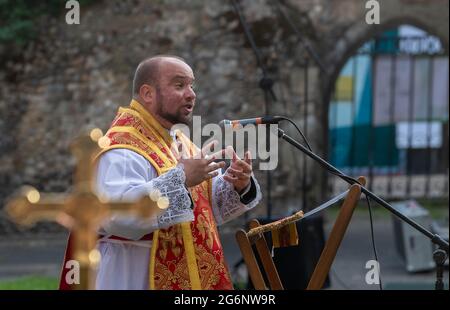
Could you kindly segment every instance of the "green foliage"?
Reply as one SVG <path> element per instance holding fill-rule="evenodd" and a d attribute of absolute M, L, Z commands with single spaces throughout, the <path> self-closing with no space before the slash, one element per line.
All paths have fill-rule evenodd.
<path fill-rule="evenodd" d="M 42 16 L 55 16 L 65 10 L 65 5 L 67 1 L 63 0 L 48 0 L 44 1 L 40 0 L 0 0 L 0 44 L 9 43 L 14 43 L 20 45 L 24 44 L 35 37 L 37 33 L 36 30 L 35 23 L 38 18 Z M 80 6 L 94 2 L 94 0 L 79 0 Z"/>
<path fill-rule="evenodd" d="M 0 290 L 56 290 L 58 287 L 58 280 L 57 278 L 38 276 L 27 276 L 29 277 L 18 278 L 20 279 L 8 280 L 0 281 Z"/>

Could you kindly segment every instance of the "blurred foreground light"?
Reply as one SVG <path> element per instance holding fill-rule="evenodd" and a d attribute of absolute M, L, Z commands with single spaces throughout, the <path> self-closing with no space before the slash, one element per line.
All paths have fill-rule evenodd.
<path fill-rule="evenodd" d="M 169 199 L 166 197 L 160 197 L 157 202 L 157 206 L 161 209 L 163 209 L 163 210 L 168 208 L 169 204 Z"/>
<path fill-rule="evenodd" d="M 156 202 L 160 199 L 161 195 L 160 191 L 157 189 L 152 189 L 149 194 L 149 196 L 152 201 Z"/>
<path fill-rule="evenodd" d="M 106 136 L 101 136 L 103 137 L 99 138 L 98 142 L 98 146 L 103 149 L 107 147 L 111 144 L 111 142 L 110 138 Z"/>
<path fill-rule="evenodd" d="M 89 262 L 90 264 L 95 266 L 96 264 L 97 266 L 101 259 L 101 255 L 100 253 L 97 249 L 94 249 L 89 252 Z"/>
<path fill-rule="evenodd" d="M 25 194 L 25 195 L 28 201 L 33 204 L 38 202 L 40 199 L 40 195 L 39 191 L 34 188 L 29 188 Z"/>
<path fill-rule="evenodd" d="M 100 140 L 99 139 L 103 136 L 102 130 L 98 128 L 95 128 L 90 131 L 90 136 L 92 140 L 96 142 Z"/>

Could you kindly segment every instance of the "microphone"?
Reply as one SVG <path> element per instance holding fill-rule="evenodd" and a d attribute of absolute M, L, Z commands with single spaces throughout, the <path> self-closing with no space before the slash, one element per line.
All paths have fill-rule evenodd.
<path fill-rule="evenodd" d="M 240 126 L 244 127 L 246 125 L 250 124 L 254 125 L 269 124 L 276 124 L 280 121 L 285 119 L 284 117 L 278 116 L 264 116 L 266 117 L 249 118 L 245 119 L 233 120 L 229 120 L 225 119 L 219 122 L 221 123 L 218 124 L 228 127 L 236 128 Z"/>

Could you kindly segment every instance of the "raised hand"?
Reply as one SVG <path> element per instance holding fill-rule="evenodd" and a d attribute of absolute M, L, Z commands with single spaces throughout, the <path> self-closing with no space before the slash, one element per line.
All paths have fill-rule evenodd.
<path fill-rule="evenodd" d="M 244 159 L 240 159 L 237 155 L 233 149 L 233 156 L 232 161 L 230 167 L 226 171 L 223 178 L 228 182 L 234 185 L 235 190 L 240 193 L 249 185 L 252 173 L 252 165 L 251 154 L 248 150 L 244 155 Z"/>
<path fill-rule="evenodd" d="M 216 163 L 214 161 L 217 156 L 218 159 L 222 153 L 223 155 L 223 150 L 217 152 L 211 155 L 206 155 L 206 153 L 214 147 L 217 143 L 217 141 L 212 141 L 202 149 L 199 158 L 193 158 L 183 151 L 181 144 L 179 146 L 179 151 L 177 157 L 178 162 L 183 165 L 184 172 L 186 177 L 185 183 L 187 187 L 191 187 L 199 184 L 202 182 L 218 175 L 217 169 L 225 167 L 225 162 L 223 161 Z"/>

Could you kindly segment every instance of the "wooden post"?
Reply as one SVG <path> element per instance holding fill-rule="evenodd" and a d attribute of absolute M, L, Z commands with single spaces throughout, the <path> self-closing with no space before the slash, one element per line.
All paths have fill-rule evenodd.
<path fill-rule="evenodd" d="M 255 256 L 253 252 L 252 246 L 250 242 L 246 232 L 240 228 L 236 234 L 236 238 L 248 270 L 249 275 L 256 290 L 267 290 L 264 279 L 263 277 Z"/>
<path fill-rule="evenodd" d="M 255 245 L 266 275 L 268 279 L 270 285 L 270 289 L 275 290 L 283 290 L 283 287 L 269 249 L 263 233 L 261 233 L 260 237 L 255 241 Z M 252 229 L 261 226 L 258 220 L 255 219 L 250 222 L 250 228 Z"/>
<path fill-rule="evenodd" d="M 342 241 L 352 216 L 361 194 L 361 187 L 357 184 L 353 184 L 350 188 L 350 190 L 346 197 L 327 241 L 317 264 L 308 284 L 307 290 L 317 290 L 321 289 L 337 253 L 337 251 Z M 361 177 L 357 179 L 364 187 L 365 184 L 365 178 Z"/>

